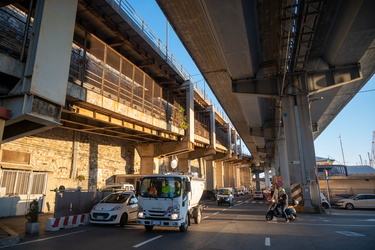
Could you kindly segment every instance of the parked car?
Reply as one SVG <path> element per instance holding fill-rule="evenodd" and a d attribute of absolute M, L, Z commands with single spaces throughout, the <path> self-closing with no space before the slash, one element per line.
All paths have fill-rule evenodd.
<path fill-rule="evenodd" d="M 216 199 L 216 194 L 214 190 L 204 190 L 202 195 L 201 200 L 208 200 L 215 201 Z"/>
<path fill-rule="evenodd" d="M 233 206 L 234 202 L 234 192 L 233 188 L 229 187 L 220 187 L 222 188 L 218 188 L 217 198 L 217 202 L 218 206 L 219 206 L 226 203 L 230 205 L 228 206 Z"/>
<path fill-rule="evenodd" d="M 323 208 L 327 209 L 330 208 L 330 205 L 326 196 L 322 193 L 320 193 L 321 199 L 321 203 Z"/>
<path fill-rule="evenodd" d="M 265 196 L 263 192 L 264 191 L 254 191 L 253 194 L 253 199 L 264 199 L 265 197 Z"/>
<path fill-rule="evenodd" d="M 359 195 L 354 195 L 351 197 L 347 199 L 342 199 L 337 202 L 337 205 L 342 208 L 347 208 L 345 209 L 351 210 L 355 208 L 370 208 L 375 209 L 375 194 L 357 194 Z"/>
<path fill-rule="evenodd" d="M 89 222 L 95 224 L 119 224 L 123 227 L 129 220 L 136 220 L 137 216 L 138 205 L 138 201 L 133 191 L 121 191 L 119 192 L 111 193 L 103 199 L 97 204 L 93 207 L 90 213 L 90 217 Z"/>
<path fill-rule="evenodd" d="M 235 189 L 234 194 L 236 196 L 244 195 L 244 191 L 242 190 Z"/>

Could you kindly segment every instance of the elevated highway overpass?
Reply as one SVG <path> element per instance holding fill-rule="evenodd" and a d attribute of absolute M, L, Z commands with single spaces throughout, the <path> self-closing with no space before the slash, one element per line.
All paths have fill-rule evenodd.
<path fill-rule="evenodd" d="M 375 18 L 373 14 L 375 2 L 370 0 L 358 1 L 323 0 L 311 1 L 292 0 L 278 1 L 267 0 L 261 1 L 189 0 L 185 1 L 163 0 L 156 0 L 158 4 L 198 67 L 253 155 L 253 167 L 263 171 L 274 165 L 277 173 L 283 176 L 288 191 L 293 183 L 306 187 L 306 197 L 311 195 L 314 206 L 319 203 L 319 193 L 315 171 L 315 157 L 313 140 L 318 137 L 343 108 L 374 74 L 375 44 Z"/>
<path fill-rule="evenodd" d="M 8 40 L 1 45 L 1 75 L 3 80 L 1 106 L 12 111 L 13 115 L 5 124 L 3 138 L 5 142 L 59 126 L 76 131 L 92 133 L 136 142 L 142 160 L 141 173 L 153 172 L 153 158 L 179 155 L 185 171 L 189 159 L 204 157 L 209 161 L 221 160 L 233 164 L 250 164 L 254 172 L 267 172 L 272 167 L 275 173 L 282 176 L 288 192 L 296 183 L 304 193 L 305 207 L 319 206 L 320 202 L 317 178 L 315 174 L 315 157 L 313 141 L 328 125 L 373 74 L 375 23 L 372 13 L 375 8 L 373 1 L 238 1 L 189 0 L 185 1 L 156 0 L 227 113 L 235 129 L 198 93 L 183 70 L 156 40 L 143 23 L 131 18 L 131 8 L 122 8 L 128 2 L 110 0 L 34 1 L 9 0 L 1 3 L 3 8 L 12 4 L 23 12 L 23 27 L 7 31 L 20 31 L 21 35 L 5 36 Z M 211 168 L 211 185 L 233 183 L 233 173 L 221 165 L 216 172 Z M 251 162 L 238 154 L 237 130 L 252 154 Z M 181 110 L 185 113 L 189 128 L 181 130 Z M 42 13 L 57 13 L 53 17 Z M 26 28 L 32 23 L 33 30 Z"/>

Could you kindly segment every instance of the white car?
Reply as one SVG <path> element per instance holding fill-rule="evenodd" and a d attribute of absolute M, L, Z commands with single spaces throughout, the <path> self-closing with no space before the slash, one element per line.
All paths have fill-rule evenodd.
<path fill-rule="evenodd" d="M 351 210 L 355 208 L 370 208 L 375 209 L 375 194 L 357 194 L 359 195 L 355 195 L 347 199 L 342 199 L 337 202 L 337 205 L 342 208 L 347 208 L 345 209 Z"/>
<path fill-rule="evenodd" d="M 89 222 L 95 224 L 119 224 L 123 227 L 129 220 L 136 220 L 137 216 L 138 205 L 138 201 L 133 191 L 127 191 L 125 192 L 118 192 L 112 193 L 104 198 L 97 204 L 93 207 L 90 213 L 90 217 Z"/>
<path fill-rule="evenodd" d="M 253 195 L 253 199 L 264 199 L 265 197 L 263 191 L 254 191 Z"/>

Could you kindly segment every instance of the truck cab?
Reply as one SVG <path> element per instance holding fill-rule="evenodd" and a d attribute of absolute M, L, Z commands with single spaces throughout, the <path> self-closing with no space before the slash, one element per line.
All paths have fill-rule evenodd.
<path fill-rule="evenodd" d="M 142 177 L 141 181 L 137 185 L 137 191 L 139 204 L 137 224 L 144 225 L 147 231 L 152 231 L 155 226 L 180 227 L 179 228 L 182 232 L 187 231 L 191 217 L 199 225 L 203 208 L 199 203 L 201 197 L 205 186 L 204 184 L 204 180 L 187 175 L 172 174 L 174 175 L 151 175 Z"/>
<path fill-rule="evenodd" d="M 218 206 L 222 205 L 223 204 L 229 204 L 229 206 L 233 206 L 234 202 L 234 189 L 231 187 L 219 187 L 217 193 L 217 202 Z"/>

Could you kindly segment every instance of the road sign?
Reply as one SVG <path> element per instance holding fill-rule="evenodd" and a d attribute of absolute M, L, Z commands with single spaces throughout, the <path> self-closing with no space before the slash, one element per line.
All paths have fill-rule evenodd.
<path fill-rule="evenodd" d="M 276 184 L 280 187 L 282 187 L 284 185 L 283 182 L 281 182 L 281 181 Z"/>
<path fill-rule="evenodd" d="M 278 176 L 277 178 L 279 182 L 282 182 L 282 176 Z"/>

